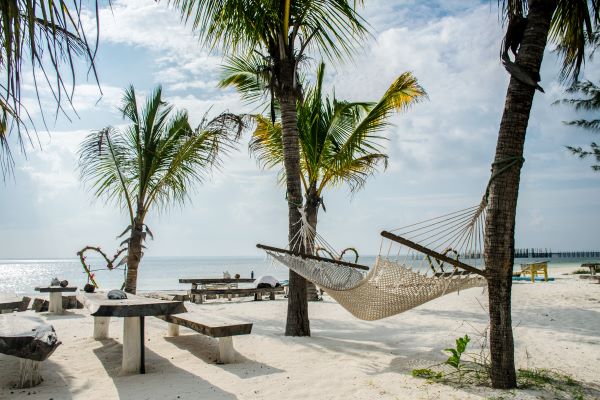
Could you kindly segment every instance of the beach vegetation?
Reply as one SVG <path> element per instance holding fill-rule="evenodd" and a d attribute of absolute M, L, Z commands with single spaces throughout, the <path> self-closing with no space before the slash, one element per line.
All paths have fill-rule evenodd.
<path fill-rule="evenodd" d="M 3 75 L 0 93 L 0 170 L 4 177 L 12 172 L 14 163 L 10 146 L 9 136 L 13 131 L 17 136 L 15 141 L 23 152 L 28 145 L 35 145 L 37 129 L 26 103 L 21 98 L 23 82 L 29 80 L 24 75 L 29 73 L 41 115 L 42 122 L 45 126 L 44 113 L 47 106 L 42 107 L 41 93 L 48 91 L 55 101 L 56 113 L 65 112 L 65 106 L 71 107 L 76 84 L 76 66 L 79 58 L 85 60 L 89 66 L 89 71 L 96 80 L 95 58 L 97 42 L 88 40 L 89 30 L 84 29 L 82 23 L 81 2 L 75 0 L 41 1 L 8 0 L 0 3 L 0 45 L 2 49 L 0 56 L 0 69 Z M 97 17 L 96 11 L 85 15 Z M 96 25 L 96 37 L 98 33 L 98 25 Z"/>
<path fill-rule="evenodd" d="M 485 337 L 482 343 L 482 350 L 478 353 L 467 353 L 467 348 L 471 339 L 466 335 L 455 340 L 455 347 L 443 350 L 451 356 L 444 362 L 425 368 L 412 370 L 412 377 L 426 379 L 430 382 L 456 386 L 472 385 L 479 386 L 493 387 L 490 371 L 491 367 Z M 583 383 L 566 374 L 556 370 L 537 368 L 517 369 L 517 389 L 531 389 L 552 394 L 553 398 L 562 399 L 582 399 L 594 398 L 591 394 L 596 392 L 593 388 L 586 388 Z"/>
<path fill-rule="evenodd" d="M 586 57 L 586 38 L 592 35 L 600 19 L 600 0 L 584 1 L 560 0 L 503 0 L 498 2 L 503 18 L 506 22 L 506 34 L 501 51 L 502 62 L 512 75 L 508 86 L 492 169 L 492 175 L 486 196 L 488 202 L 485 232 L 485 249 L 484 254 L 489 297 L 491 377 L 493 387 L 506 389 L 517 387 L 517 377 L 514 360 L 514 345 L 511 316 L 511 272 L 514 259 L 514 237 L 517 203 L 526 132 L 535 91 L 543 90 L 539 84 L 541 64 L 548 41 L 555 46 L 562 64 L 559 76 L 563 82 L 576 82 Z M 510 52 L 515 56 L 511 61 Z"/>
<path fill-rule="evenodd" d="M 226 0 L 218 2 L 206 0 L 165 0 L 179 11 L 183 21 L 189 24 L 204 44 L 210 47 L 220 46 L 227 55 L 246 57 L 258 56 L 271 77 L 269 88 L 270 98 L 278 101 L 281 115 L 283 154 L 286 183 L 286 200 L 288 207 L 288 240 L 290 248 L 304 253 L 303 243 L 299 240 L 301 209 L 303 205 L 297 118 L 297 103 L 303 96 L 300 75 L 301 69 L 310 52 L 320 53 L 329 59 L 339 61 L 350 57 L 356 51 L 356 45 L 369 35 L 363 19 L 358 15 L 355 7 L 363 1 L 335 0 L 314 1 L 304 0 L 267 0 L 258 2 L 247 0 Z M 289 292 L 285 336 L 310 336 L 310 328 L 306 288 L 307 284 L 304 278 L 290 270 L 289 275 Z"/>
<path fill-rule="evenodd" d="M 220 166 L 223 156 L 232 149 L 244 129 L 243 117 L 227 113 L 223 113 L 211 119 L 205 117 L 197 127 L 191 127 L 187 111 L 176 111 L 173 106 L 164 100 L 161 87 L 157 87 L 146 99 L 145 103 L 141 103 L 134 89 L 132 85 L 125 90 L 119 111 L 129 124 L 123 127 L 107 127 L 89 134 L 79 146 L 79 166 L 82 181 L 89 186 L 94 196 L 111 201 L 125 210 L 130 224 L 120 236 L 126 237 L 122 244 L 127 247 L 125 292 L 136 293 L 138 269 L 143 253 L 145 240 L 154 236 L 146 224 L 146 218 L 152 209 L 165 210 L 174 205 L 185 203 L 195 184 L 202 182 L 213 169 Z"/>
<path fill-rule="evenodd" d="M 590 272 L 588 269 L 580 268 L 576 270 L 571 273 L 575 275 L 580 275 L 589 274 Z"/>
<path fill-rule="evenodd" d="M 577 82 L 567 89 L 567 93 L 579 95 L 580 96 L 575 98 L 563 99 L 561 103 L 571 105 L 575 111 L 592 112 L 598 112 L 600 109 L 600 86 L 588 80 L 581 82 Z M 596 142 L 592 142 L 586 150 L 580 146 L 565 146 L 572 154 L 582 159 L 593 158 L 593 163 L 591 167 L 593 171 L 600 172 L 600 148 Z M 563 122 L 567 125 L 581 128 L 587 131 L 596 134 L 600 133 L 600 119 L 577 119 Z M 596 35 L 594 39 L 596 49 L 600 41 L 600 36 Z"/>
<path fill-rule="evenodd" d="M 346 185 L 353 194 L 363 188 L 369 178 L 381 167 L 386 168 L 389 160 L 384 148 L 386 138 L 385 131 L 390 125 L 389 119 L 394 113 L 405 110 L 426 97 L 426 93 L 411 73 L 401 74 L 390 86 L 377 102 L 350 102 L 337 99 L 335 95 L 326 95 L 323 90 L 325 63 L 320 63 L 316 72 L 314 85 L 305 85 L 303 100 L 297 102 L 298 128 L 300 152 L 301 182 L 305 199 L 303 210 L 310 228 L 306 251 L 311 254 L 319 250 L 315 243 L 319 208 L 326 209 L 323 193 L 327 189 Z M 275 112 L 275 119 L 268 115 L 256 115 L 256 128 L 253 133 L 249 147 L 262 168 L 280 168 L 280 181 L 285 183 L 282 124 L 279 115 Z M 245 77 L 260 76 L 260 65 L 237 60 L 226 66 L 222 86 L 232 85 L 247 98 L 252 98 L 253 93 L 266 92 L 271 77 L 263 74 L 263 79 L 255 81 L 249 86 Z"/>

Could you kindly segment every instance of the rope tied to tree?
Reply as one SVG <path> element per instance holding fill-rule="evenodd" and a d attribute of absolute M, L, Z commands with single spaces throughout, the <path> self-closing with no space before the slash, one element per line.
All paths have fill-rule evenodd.
<path fill-rule="evenodd" d="M 520 156 L 510 156 L 494 162 L 493 161 L 491 168 L 492 174 L 488 182 L 484 196 L 481 203 L 487 205 L 492 182 L 499 176 L 507 171 L 514 166 L 522 167 L 522 166 L 525 161 L 524 157 Z M 494 167 L 499 166 L 500 168 L 494 172 Z"/>

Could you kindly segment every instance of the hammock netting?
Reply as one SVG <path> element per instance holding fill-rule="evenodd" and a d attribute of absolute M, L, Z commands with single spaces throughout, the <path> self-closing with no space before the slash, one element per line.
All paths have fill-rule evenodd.
<path fill-rule="evenodd" d="M 302 239 L 306 248 L 317 248 L 316 243 L 336 258 L 308 257 L 303 253 L 263 247 L 269 256 L 318 286 L 356 317 L 363 320 L 377 320 L 401 313 L 444 295 L 469 288 L 483 286 L 487 283 L 481 272 L 483 268 L 483 239 L 486 203 L 480 205 L 382 233 L 380 252 L 374 264 L 367 273 L 344 263 L 339 263 L 339 255 L 314 231 L 303 226 Z"/>

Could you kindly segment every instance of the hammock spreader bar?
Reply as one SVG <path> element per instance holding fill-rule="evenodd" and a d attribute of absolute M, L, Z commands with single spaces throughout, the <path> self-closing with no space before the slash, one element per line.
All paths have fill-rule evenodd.
<path fill-rule="evenodd" d="M 258 244 L 256 245 L 257 248 L 269 251 L 286 254 L 299 257 L 306 259 L 310 259 L 314 260 L 327 262 L 344 266 L 367 271 L 369 270 L 369 267 L 362 265 L 339 260 L 332 259 L 303 253 L 295 252 L 289 250 Z"/>
<path fill-rule="evenodd" d="M 381 236 L 393 241 L 404 245 L 424 254 L 428 255 L 437 259 L 465 270 L 479 275 L 481 276 L 485 276 L 482 271 L 469 265 L 453 259 L 435 251 L 427 248 L 411 241 L 386 231 L 382 231 Z"/>

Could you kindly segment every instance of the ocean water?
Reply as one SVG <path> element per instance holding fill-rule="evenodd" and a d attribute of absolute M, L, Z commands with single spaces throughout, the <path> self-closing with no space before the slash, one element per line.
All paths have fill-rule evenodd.
<path fill-rule="evenodd" d="M 264 275 L 271 275 L 281 280 L 288 279 L 288 269 L 266 257 L 145 257 L 142 261 L 138 274 L 138 290 L 189 290 L 189 284 L 179 284 L 178 279 L 183 278 L 215 278 L 222 277 L 225 270 L 233 276 L 238 273 L 244 278 L 249 278 L 253 270 L 255 278 Z M 82 287 L 88 281 L 78 258 L 73 259 L 7 260 L 0 260 L 0 292 L 23 294 L 35 294 L 34 287 L 48 285 L 52 278 L 67 279 L 71 285 Z M 109 271 L 102 267 L 101 261 L 89 258 L 92 268 L 99 268 L 94 273 L 100 288 L 107 289 L 120 288 L 124 280 L 124 273 L 122 269 Z M 575 266 L 591 260 L 571 258 L 552 258 L 548 268 Z M 364 256 L 358 262 L 371 267 L 375 261 L 375 256 Z M 538 261 L 532 258 L 527 259 L 516 259 L 515 264 Z M 415 260 L 414 263 L 424 269 L 428 268 L 426 263 Z"/>

